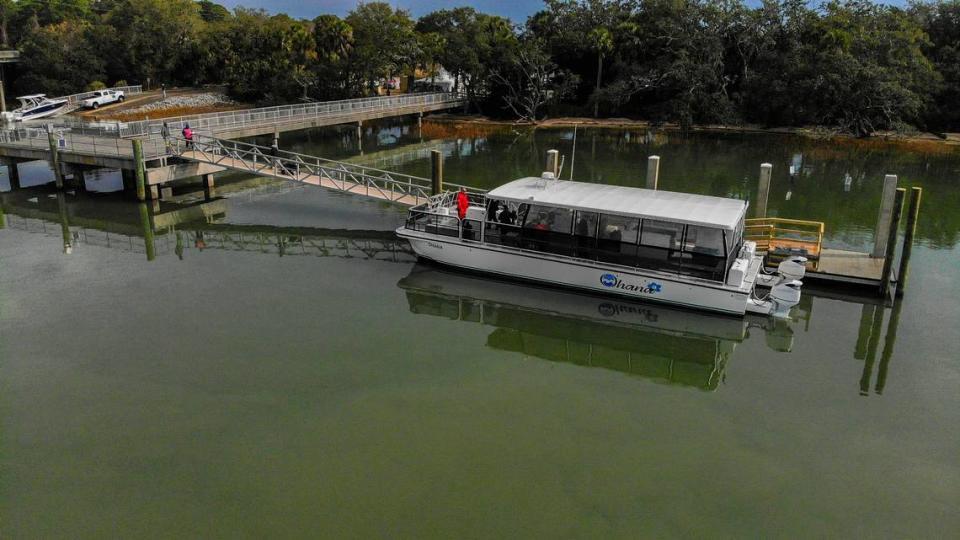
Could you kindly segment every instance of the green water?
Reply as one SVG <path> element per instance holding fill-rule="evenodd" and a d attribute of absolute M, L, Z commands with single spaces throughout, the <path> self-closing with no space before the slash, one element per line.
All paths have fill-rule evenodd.
<path fill-rule="evenodd" d="M 886 147 L 866 148 L 770 136 L 673 135 L 579 130 L 574 168 L 576 179 L 642 186 L 647 154 L 662 155 L 660 188 L 753 198 L 760 162 L 774 163 L 771 214 L 826 221 L 828 245 L 867 250 L 871 244 L 883 173 L 899 174 L 902 184 L 925 187 L 910 292 L 895 308 L 828 291 L 807 291 L 791 322 L 717 317 L 495 281 L 415 264 L 409 250 L 391 234 L 404 212 L 384 204 L 309 187 L 269 185 L 237 178 L 219 180 L 222 198 L 207 219 L 188 220 L 189 185 L 176 190 L 184 204 L 164 203 L 158 211 L 104 193 L 56 195 L 44 186 L 11 191 L 0 174 L 5 226 L 0 233 L 0 532 L 4 538 L 79 537 L 568 538 L 705 537 L 955 537 L 960 531 L 960 368 L 956 352 L 960 310 L 957 306 L 960 155 Z M 547 148 L 561 149 L 569 173 L 572 131 L 500 134 L 445 142 L 447 180 L 481 187 L 539 172 Z M 426 175 L 429 162 L 394 149 L 419 142 L 415 124 L 386 124 L 365 133 L 363 160 L 393 159 L 391 169 Z M 338 157 L 357 156 L 352 128 L 285 136 L 280 146 Z M 24 186 L 42 183 L 48 172 L 38 165 L 21 174 Z M 792 182 L 786 169 L 800 152 L 803 170 Z"/>

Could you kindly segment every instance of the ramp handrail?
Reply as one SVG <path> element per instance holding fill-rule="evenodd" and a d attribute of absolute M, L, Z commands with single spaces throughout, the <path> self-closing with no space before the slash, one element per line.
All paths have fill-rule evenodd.
<path fill-rule="evenodd" d="M 766 217 L 764 218 L 745 219 L 744 239 L 756 242 L 758 251 L 769 251 L 779 246 L 804 248 L 812 255 L 818 256 L 821 250 L 825 227 L 823 222 L 782 218 Z"/>
<path fill-rule="evenodd" d="M 341 191 L 362 194 L 375 193 L 388 200 L 396 201 L 408 196 L 425 200 L 432 196 L 430 179 L 281 150 L 255 144 L 200 135 L 194 135 L 193 141 L 187 141 L 181 137 L 171 137 L 167 142 L 171 153 L 191 160 L 238 169 L 258 174 L 301 182 L 311 177 L 329 180 Z M 454 190 L 464 186 L 468 191 L 480 194 L 483 190 L 455 184 L 445 184 Z"/>
<path fill-rule="evenodd" d="M 381 96 L 324 102 L 295 104 L 279 106 L 183 116 L 125 123 L 120 131 L 121 137 L 136 137 L 158 135 L 165 121 L 172 130 L 181 130 L 188 122 L 193 129 L 207 129 L 213 132 L 230 128 L 236 128 L 252 124 L 264 124 L 288 122 L 311 118 L 345 116 L 356 112 L 382 109 L 432 105 L 440 103 L 454 103 L 463 101 L 464 96 L 456 93 L 417 93 L 394 96 Z"/>

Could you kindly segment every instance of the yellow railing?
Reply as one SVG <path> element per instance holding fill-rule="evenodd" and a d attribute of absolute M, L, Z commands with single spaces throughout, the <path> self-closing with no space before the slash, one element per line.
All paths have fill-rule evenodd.
<path fill-rule="evenodd" d="M 745 220 L 744 239 L 756 242 L 758 251 L 770 253 L 778 249 L 804 250 L 809 258 L 814 259 L 819 258 L 824 234 L 824 222 L 766 217 Z"/>

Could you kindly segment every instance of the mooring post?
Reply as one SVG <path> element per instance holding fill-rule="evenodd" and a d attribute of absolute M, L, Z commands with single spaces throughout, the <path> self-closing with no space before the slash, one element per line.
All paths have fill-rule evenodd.
<path fill-rule="evenodd" d="M 898 299 L 903 296 L 907 283 L 909 264 L 916 227 L 922 193 L 922 187 L 912 187 L 910 200 L 908 209 L 905 234 L 899 269 L 897 276 L 897 284 L 895 294 Z"/>
<path fill-rule="evenodd" d="M 904 199 L 906 191 L 904 188 L 897 188 L 895 192 L 889 229 L 887 236 L 886 249 L 881 278 L 881 296 L 885 299 L 889 292 L 892 270 L 893 261 L 895 254 L 896 241 L 897 237 Z"/>
<path fill-rule="evenodd" d="M 435 195 L 441 193 L 443 190 L 443 153 L 439 150 L 432 150 L 431 153 L 432 166 L 431 177 L 431 195 Z"/>
<path fill-rule="evenodd" d="M 278 127 L 274 126 L 272 142 L 271 146 L 275 154 L 279 149 L 279 140 L 280 136 Z"/>
<path fill-rule="evenodd" d="M 648 157 L 647 173 L 646 180 L 646 188 L 649 189 L 654 190 L 658 189 L 658 178 L 659 174 L 660 156 L 653 155 Z"/>
<path fill-rule="evenodd" d="M 552 149 L 547 151 L 546 166 L 545 172 L 549 172 L 553 174 L 555 179 L 558 177 L 559 169 L 559 150 Z"/>
<path fill-rule="evenodd" d="M 155 258 L 155 250 L 153 228 L 151 222 L 149 210 L 146 204 L 142 202 L 139 205 L 139 209 L 142 229 L 144 237 L 145 249 L 147 260 L 152 262 Z"/>
<path fill-rule="evenodd" d="M 887 250 L 887 243 L 889 229 L 894 206 L 894 200 L 898 179 L 896 175 L 886 175 L 883 184 L 880 208 L 875 233 L 875 243 L 871 256 L 875 258 L 879 257 L 883 257 Z"/>
<path fill-rule="evenodd" d="M 213 174 L 206 174 L 202 176 L 203 182 L 204 197 L 205 201 L 210 201 L 215 195 L 215 189 L 214 178 Z"/>
<path fill-rule="evenodd" d="M 135 169 L 136 192 L 138 201 L 142 202 L 146 200 L 146 186 L 145 169 L 143 157 L 142 141 L 139 139 L 132 139 L 133 156 Z"/>
<path fill-rule="evenodd" d="M 62 171 L 60 165 L 58 144 L 58 140 L 53 131 L 52 125 L 48 124 L 47 127 L 49 148 L 51 156 L 50 161 L 55 178 L 55 184 L 57 189 L 63 189 L 64 184 Z"/>
<path fill-rule="evenodd" d="M 762 163 L 760 172 L 758 190 L 757 203 L 755 207 L 755 217 L 761 218 L 766 217 L 772 174 L 772 164 L 768 163 Z"/>
<path fill-rule="evenodd" d="M 3 76 L 2 67 L 0 67 L 0 112 L 7 112 L 5 97 L 5 93 L 4 82 Z"/>
<path fill-rule="evenodd" d="M 5 227 L 5 216 L 3 206 L 4 202 L 3 197 L 4 196 L 0 195 L 0 229 L 4 229 Z"/>

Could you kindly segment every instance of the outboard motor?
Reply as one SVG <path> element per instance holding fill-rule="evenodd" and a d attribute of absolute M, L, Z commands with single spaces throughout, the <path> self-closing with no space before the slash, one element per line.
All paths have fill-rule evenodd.
<path fill-rule="evenodd" d="M 798 304 L 800 300 L 802 283 L 797 280 L 789 280 L 777 284 L 773 286 L 769 295 L 769 299 L 773 304 L 771 314 L 776 317 L 783 318 L 789 317 L 789 313 L 792 307 Z"/>
<path fill-rule="evenodd" d="M 807 259 L 806 257 L 796 255 L 787 258 L 778 264 L 777 272 L 781 277 L 781 281 L 802 280 L 805 274 Z"/>

